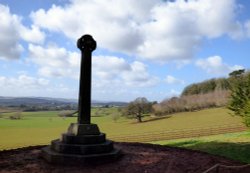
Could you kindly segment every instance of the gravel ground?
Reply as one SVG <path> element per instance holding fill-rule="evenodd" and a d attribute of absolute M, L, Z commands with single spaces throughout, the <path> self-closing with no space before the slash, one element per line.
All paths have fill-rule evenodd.
<path fill-rule="evenodd" d="M 63 165 L 53 165 L 48 163 L 41 158 L 41 148 L 45 146 L 36 146 L 23 148 L 12 150 L 0 151 L 0 173 L 201 173 L 207 170 L 217 164 L 231 166 L 229 167 L 218 166 L 210 170 L 209 173 L 219 172 L 220 173 L 250 173 L 250 166 L 242 166 L 242 163 L 225 158 L 208 154 L 203 152 L 195 151 L 184 149 L 157 145 L 137 143 L 116 143 L 114 146 L 123 150 L 123 156 L 115 162 L 102 164 L 80 165 L 71 166 Z"/>

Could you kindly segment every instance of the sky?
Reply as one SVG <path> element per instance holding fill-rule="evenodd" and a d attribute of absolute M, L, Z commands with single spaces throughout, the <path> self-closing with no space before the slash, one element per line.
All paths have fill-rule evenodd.
<path fill-rule="evenodd" d="M 152 101 L 161 101 L 167 98 L 180 95 L 183 89 L 188 85 L 213 78 L 227 77 L 230 72 L 240 69 L 249 69 L 250 65 L 249 57 L 250 33 L 250 2 L 245 0 L 175 0 L 168 1 L 162 0 L 50 0 L 0 0 L 0 96 L 12 96 L 16 97 L 27 96 L 62 98 L 78 99 L 79 76 L 81 56 L 80 51 L 76 46 L 76 40 L 85 34 L 91 34 L 97 43 L 97 48 L 92 55 L 92 99 L 102 101 L 131 101 L 138 97 L 145 97 Z"/>

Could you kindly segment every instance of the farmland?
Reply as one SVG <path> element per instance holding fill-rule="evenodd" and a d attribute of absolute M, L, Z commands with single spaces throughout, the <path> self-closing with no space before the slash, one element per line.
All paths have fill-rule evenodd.
<path fill-rule="evenodd" d="M 179 113 L 160 118 L 150 116 L 144 117 L 144 123 L 138 123 L 133 119 L 128 119 L 121 117 L 117 120 L 115 122 L 112 115 L 119 114 L 117 108 L 103 108 L 104 110 L 95 109 L 92 110 L 93 114 L 92 122 L 97 123 L 101 131 L 106 133 L 112 140 L 112 136 L 124 136 L 132 134 L 141 134 L 159 131 L 183 130 L 193 128 L 193 129 L 208 128 L 214 126 L 222 126 L 226 124 L 240 124 L 242 120 L 238 117 L 234 117 L 230 115 L 228 110 L 224 108 L 207 109 L 202 111 Z M 19 120 L 11 120 L 7 117 L 14 113 L 4 113 L 0 119 L 0 150 L 20 147 L 34 145 L 48 144 L 53 139 L 59 138 L 61 133 L 66 131 L 70 123 L 77 122 L 76 117 L 70 117 L 66 118 L 58 117 L 58 112 L 23 112 L 22 115 L 23 118 Z M 97 115 L 96 111 L 99 111 L 98 116 Z"/>

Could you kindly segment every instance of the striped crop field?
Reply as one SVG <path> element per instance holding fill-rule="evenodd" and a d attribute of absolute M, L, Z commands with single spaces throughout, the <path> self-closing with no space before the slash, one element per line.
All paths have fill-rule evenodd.
<path fill-rule="evenodd" d="M 209 109 L 193 112 L 186 112 L 174 114 L 160 118 L 147 116 L 142 123 L 136 123 L 136 120 L 121 117 L 117 120 L 113 120 L 113 116 L 118 113 L 117 108 L 109 108 L 102 112 L 97 116 L 92 116 L 92 122 L 97 124 L 102 132 L 106 133 L 108 138 L 118 141 L 134 141 L 136 137 L 137 142 L 154 141 L 187 137 L 194 137 L 198 135 L 204 136 L 205 135 L 224 133 L 235 131 L 240 131 L 244 130 L 244 126 L 242 125 L 240 117 L 235 117 L 231 116 L 229 110 L 222 108 Z M 22 112 L 22 120 L 12 120 L 8 118 L 14 113 L 2 113 L 0 120 L 0 150 L 36 145 L 47 144 L 52 140 L 59 138 L 61 134 L 67 131 L 69 124 L 77 121 L 76 117 L 64 118 L 58 116 L 58 112 Z M 151 134 L 151 139 L 142 140 L 138 137 L 145 138 Z M 93 109 L 94 114 L 97 109 Z M 136 136 L 132 140 L 132 135 Z M 184 132 L 186 132 L 186 136 L 184 136 Z M 126 138 L 130 136 L 130 140 Z M 204 134 L 198 134 L 198 132 L 202 133 Z M 159 137 L 157 138 L 152 138 L 152 137 Z"/>

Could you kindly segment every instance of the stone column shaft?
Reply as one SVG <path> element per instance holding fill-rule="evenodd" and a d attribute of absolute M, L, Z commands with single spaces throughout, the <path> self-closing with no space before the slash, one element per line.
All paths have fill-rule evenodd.
<path fill-rule="evenodd" d="M 79 96 L 78 108 L 79 112 L 78 119 L 78 124 L 90 124 L 91 122 L 91 73 L 92 59 L 91 54 L 92 56 L 92 51 L 94 51 L 96 47 L 96 43 L 92 36 L 88 35 L 84 35 L 79 39 L 77 43 L 77 47 L 81 50 L 81 64 L 80 77 Z"/>

